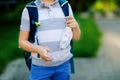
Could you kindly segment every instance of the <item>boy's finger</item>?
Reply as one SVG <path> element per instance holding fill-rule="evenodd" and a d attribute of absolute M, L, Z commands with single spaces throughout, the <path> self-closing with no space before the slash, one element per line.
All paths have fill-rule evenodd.
<path fill-rule="evenodd" d="M 68 24 L 73 22 L 73 20 L 67 20 L 66 23 Z"/>
<path fill-rule="evenodd" d="M 46 56 L 45 60 L 48 61 L 52 61 L 53 58 L 49 56 Z"/>
<path fill-rule="evenodd" d="M 41 58 L 45 61 L 52 61 L 54 59 L 50 56 L 46 55 L 43 55 L 45 56 Z"/>
<path fill-rule="evenodd" d="M 46 48 L 47 52 L 53 52 L 51 49 L 47 48 L 47 50 Z"/>
<path fill-rule="evenodd" d="M 54 52 L 52 50 L 46 47 L 43 48 L 45 48 L 47 52 Z"/>
<path fill-rule="evenodd" d="M 66 20 L 73 19 L 73 17 L 72 16 L 68 16 L 67 15 Z"/>

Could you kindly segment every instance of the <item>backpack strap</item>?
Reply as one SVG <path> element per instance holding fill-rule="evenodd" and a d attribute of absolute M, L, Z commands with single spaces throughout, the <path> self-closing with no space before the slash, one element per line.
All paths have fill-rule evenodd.
<path fill-rule="evenodd" d="M 38 11 L 35 3 L 33 1 L 29 3 L 26 5 L 26 9 L 27 8 L 29 14 L 30 24 L 30 30 L 29 41 L 33 43 L 35 42 L 34 35 L 35 37 L 36 28 L 37 28 L 35 24 L 35 22 L 38 22 Z"/>
<path fill-rule="evenodd" d="M 71 73 L 75 73 L 75 69 L 74 71 L 75 68 L 74 67 L 74 61 L 73 56 L 70 60 L 71 72 Z M 73 41 L 71 41 L 70 46 L 71 44 L 71 48 L 70 52 L 73 53 Z"/>
<path fill-rule="evenodd" d="M 68 1 L 64 0 L 59 0 L 60 5 L 65 16 L 69 16 L 69 10 Z"/>
<path fill-rule="evenodd" d="M 69 8 L 68 1 L 64 0 L 59 0 L 60 5 L 65 16 L 69 16 Z M 73 56 L 70 60 L 71 72 L 71 73 L 75 73 L 74 66 Z M 71 44 L 70 42 L 71 48 L 71 53 L 73 53 L 73 41 L 71 39 Z"/>
<path fill-rule="evenodd" d="M 34 37 L 35 39 L 36 28 L 37 28 L 35 24 L 35 22 L 38 22 L 38 11 L 36 6 L 34 2 L 31 2 L 27 4 L 26 7 L 28 11 L 30 22 L 30 31 L 28 40 L 32 43 L 36 42 L 35 41 L 35 40 Z M 26 51 L 24 52 L 25 54 L 24 53 L 26 64 L 29 70 L 31 70 L 31 64 L 32 62 L 31 53 Z"/>

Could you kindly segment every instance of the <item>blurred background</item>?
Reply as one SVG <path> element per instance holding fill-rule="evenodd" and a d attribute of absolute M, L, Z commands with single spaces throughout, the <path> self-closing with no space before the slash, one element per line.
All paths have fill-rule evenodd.
<path fill-rule="evenodd" d="M 74 56 L 75 74 L 71 74 L 71 80 L 120 80 L 120 0 L 68 0 L 72 7 L 74 14 L 74 15 L 80 26 L 81 32 L 81 37 L 79 41 L 74 42 Z M 0 51 L 0 80 L 27 80 L 29 75 L 29 71 L 26 66 L 24 60 L 24 52 L 20 49 L 18 47 L 18 42 L 19 30 L 21 15 L 23 9 L 27 3 L 31 1 L 32 0 L 0 0 Z"/>

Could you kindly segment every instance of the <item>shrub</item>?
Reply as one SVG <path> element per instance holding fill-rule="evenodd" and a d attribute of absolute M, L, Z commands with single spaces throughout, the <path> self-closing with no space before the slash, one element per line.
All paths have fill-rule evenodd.
<path fill-rule="evenodd" d="M 24 7 L 24 4 L 19 6 L 13 11 L 12 11 L 4 13 L 0 13 L 2 16 L 1 17 L 1 21 L 0 19 L 2 26 L 4 24 L 8 24 L 12 25 L 15 24 L 13 25 L 18 24 L 19 24 L 20 19 L 22 11 Z"/>
<path fill-rule="evenodd" d="M 73 11 L 78 12 L 84 12 L 88 10 L 91 5 L 93 5 L 93 3 L 97 0 L 68 0 L 72 7 Z"/>
<path fill-rule="evenodd" d="M 0 38 L 1 43 L 0 41 L 0 72 L 1 74 L 7 64 L 8 63 L 13 60 L 19 57 L 22 57 L 23 56 L 22 51 L 23 50 L 18 49 L 18 38 L 19 30 L 19 26 L 15 26 L 11 25 L 7 26 L 2 26 L 1 24 L 1 28 L 0 31 L 1 29 L 0 34 L 1 37 Z"/>
<path fill-rule="evenodd" d="M 79 18 L 78 14 L 77 16 L 76 14 L 75 17 L 80 25 L 81 31 L 81 37 L 79 41 L 75 42 L 74 43 L 74 56 L 77 57 L 93 57 L 97 55 L 97 53 L 96 53 L 100 45 L 101 32 L 99 30 L 96 24 L 95 24 L 93 19 L 89 18 Z"/>

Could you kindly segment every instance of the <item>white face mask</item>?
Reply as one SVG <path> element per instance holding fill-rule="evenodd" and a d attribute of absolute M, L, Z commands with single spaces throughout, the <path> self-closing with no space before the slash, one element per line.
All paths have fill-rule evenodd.
<path fill-rule="evenodd" d="M 67 27 L 65 28 L 60 41 L 60 49 L 64 49 L 68 47 L 69 46 L 72 39 L 73 35 L 71 28 Z"/>

